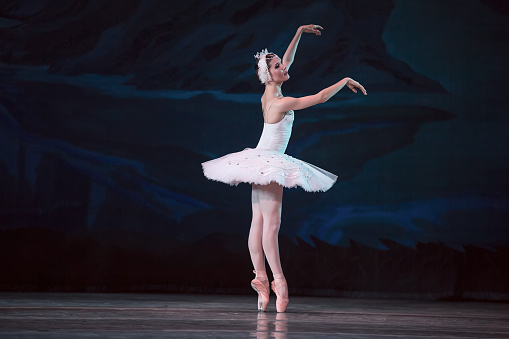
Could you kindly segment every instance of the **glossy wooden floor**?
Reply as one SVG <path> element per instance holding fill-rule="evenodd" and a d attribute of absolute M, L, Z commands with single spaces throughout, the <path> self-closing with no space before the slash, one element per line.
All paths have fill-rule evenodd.
<path fill-rule="evenodd" d="M 509 304 L 473 302 L 444 302 L 293 297 L 286 313 L 275 313 L 274 297 L 266 313 L 257 313 L 255 296 L 183 295 L 171 294 L 124 294 L 30 293 L 0 293 L 0 338 L 160 338 L 381 338 L 509 338 Z"/>

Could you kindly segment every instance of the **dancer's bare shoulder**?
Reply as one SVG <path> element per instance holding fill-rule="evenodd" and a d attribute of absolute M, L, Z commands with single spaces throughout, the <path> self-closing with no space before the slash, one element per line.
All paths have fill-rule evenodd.
<path fill-rule="evenodd" d="M 277 104 L 283 97 L 271 97 L 267 96 L 262 98 L 261 102 L 262 104 L 262 108 L 264 116 L 264 122 L 271 124 L 274 123 L 279 122 L 282 118 L 285 112 L 280 110 Z"/>

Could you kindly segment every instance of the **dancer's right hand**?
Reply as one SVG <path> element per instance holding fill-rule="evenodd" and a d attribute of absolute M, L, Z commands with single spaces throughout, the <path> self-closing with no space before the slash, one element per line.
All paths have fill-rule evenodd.
<path fill-rule="evenodd" d="M 317 36 L 321 35 L 321 31 L 324 28 L 318 25 L 310 24 L 308 25 L 301 26 L 302 30 L 302 32 L 307 33 L 313 33 L 317 35 Z"/>

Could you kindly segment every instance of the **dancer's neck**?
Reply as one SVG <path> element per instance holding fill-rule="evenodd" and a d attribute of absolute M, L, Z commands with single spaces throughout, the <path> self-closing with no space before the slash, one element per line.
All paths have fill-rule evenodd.
<path fill-rule="evenodd" d="M 282 84 L 282 83 L 269 82 L 266 86 L 265 91 L 265 93 L 270 95 L 272 98 L 272 96 L 276 98 L 278 97 L 282 97 L 283 96 L 281 88 Z"/>

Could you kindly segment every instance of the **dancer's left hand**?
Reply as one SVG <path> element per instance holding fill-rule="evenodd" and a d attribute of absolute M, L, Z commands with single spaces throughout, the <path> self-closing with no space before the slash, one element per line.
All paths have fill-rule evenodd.
<path fill-rule="evenodd" d="M 318 25 L 310 24 L 308 25 L 301 26 L 303 32 L 306 33 L 313 33 L 317 35 L 317 36 L 321 35 L 321 30 L 324 28 Z"/>
<path fill-rule="evenodd" d="M 365 89 L 361 84 L 356 81 L 352 79 L 351 79 L 347 82 L 346 86 L 351 89 L 354 93 L 357 93 L 357 89 L 356 88 L 360 89 L 364 95 L 367 95 L 367 91 Z"/>

